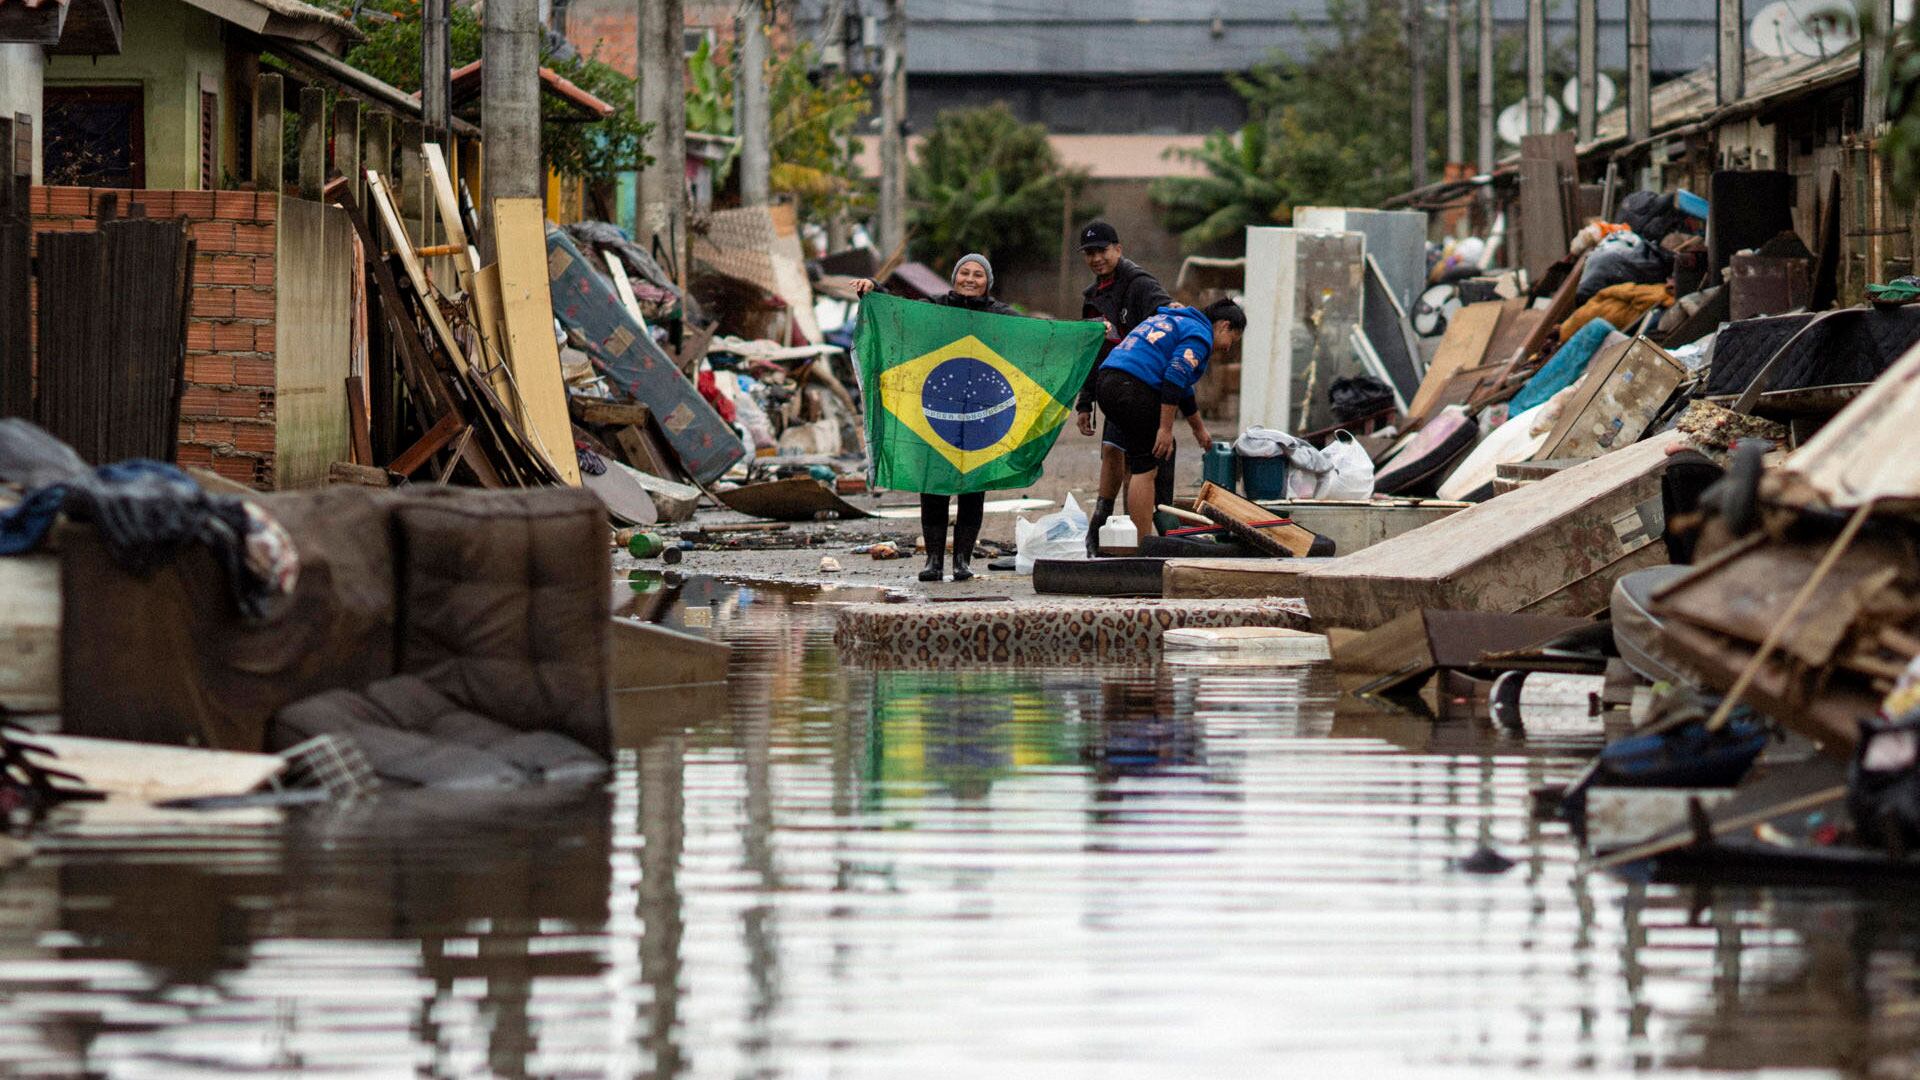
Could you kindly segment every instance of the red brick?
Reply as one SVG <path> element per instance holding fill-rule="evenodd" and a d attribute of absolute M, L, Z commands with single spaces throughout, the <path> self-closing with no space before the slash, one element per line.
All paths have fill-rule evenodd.
<path fill-rule="evenodd" d="M 211 447 L 191 444 L 182 439 L 177 452 L 177 461 L 179 465 L 206 468 L 211 468 L 214 459 Z"/>
<path fill-rule="evenodd" d="M 102 188 L 87 189 L 91 195 L 89 216 L 98 217 L 104 214 L 110 202 L 113 210 L 112 216 L 117 218 L 126 216 L 126 210 L 136 193 L 134 189 Z"/>
<path fill-rule="evenodd" d="M 276 325 L 271 321 L 255 324 L 254 343 L 255 352 L 271 355 L 276 351 Z"/>
<path fill-rule="evenodd" d="M 252 285 L 255 271 L 252 259 L 227 254 L 210 257 L 208 269 L 204 273 L 196 269 L 195 282 L 200 285 Z"/>
<path fill-rule="evenodd" d="M 276 432 L 272 425 L 255 423 L 251 424 L 240 423 L 233 426 L 233 444 L 236 450 L 248 452 L 271 453 L 276 449 Z"/>
<path fill-rule="evenodd" d="M 173 193 L 174 214 L 194 218 L 210 218 L 214 216 L 216 192 L 207 191 L 180 191 Z"/>
<path fill-rule="evenodd" d="M 214 216 L 222 219 L 233 220 L 252 220 L 254 205 L 254 193 L 247 191 L 219 191 L 214 193 Z"/>
<path fill-rule="evenodd" d="M 275 363 L 269 359 L 246 357 L 235 357 L 233 361 L 233 382 L 239 386 L 270 388 L 276 385 Z"/>
<path fill-rule="evenodd" d="M 220 421 L 198 420 L 195 424 L 195 441 L 215 446 L 230 445 L 234 439 L 234 424 L 229 421 Z"/>
<path fill-rule="evenodd" d="M 48 188 L 48 213 L 52 215 L 72 217 L 89 216 L 92 210 L 88 189 L 69 187 Z"/>
<path fill-rule="evenodd" d="M 32 187 L 30 191 L 29 214 L 36 216 L 50 214 L 48 189 L 44 187 Z"/>
<path fill-rule="evenodd" d="M 275 281 L 275 267 L 273 255 L 266 255 L 253 257 L 253 284 L 257 286 L 272 286 Z"/>
<path fill-rule="evenodd" d="M 221 476 L 241 483 L 252 484 L 255 479 L 255 462 L 251 458 L 224 455 L 213 458 L 212 469 Z"/>
<path fill-rule="evenodd" d="M 190 385 L 182 390 L 180 409 L 182 417 L 196 418 L 204 416 L 218 416 L 222 398 L 220 391 L 206 387 Z"/>
<path fill-rule="evenodd" d="M 271 291 L 250 288 L 235 291 L 233 300 L 234 316 L 240 318 L 272 319 L 276 315 L 275 296 Z"/>
<path fill-rule="evenodd" d="M 255 195 L 254 221 L 263 222 L 272 222 L 277 220 L 280 198 L 278 194 L 270 192 L 262 192 Z"/>
<path fill-rule="evenodd" d="M 191 316 L 203 318 L 232 318 L 235 314 L 235 289 L 228 287 L 211 286 L 194 288 L 190 309 Z"/>
<path fill-rule="evenodd" d="M 196 244 L 199 250 L 216 253 L 233 250 L 235 245 L 234 223 L 214 220 L 192 222 L 189 228 L 189 234 Z"/>
<path fill-rule="evenodd" d="M 232 245 L 234 251 L 250 254 L 272 255 L 275 251 L 276 235 L 276 226 L 269 224 L 239 224 L 234 226 Z"/>
<path fill-rule="evenodd" d="M 222 417 L 236 419 L 266 419 L 269 414 L 258 392 L 244 393 L 240 391 L 222 394 L 216 414 Z"/>
<path fill-rule="evenodd" d="M 213 324 L 196 320 L 190 320 L 187 328 L 186 339 L 186 348 L 191 351 L 209 352 L 214 349 Z"/>
<path fill-rule="evenodd" d="M 131 217 L 136 216 L 133 212 L 134 207 L 142 208 L 137 216 L 153 218 L 165 218 L 175 216 L 175 200 L 172 192 L 160 190 L 142 190 L 129 197 L 129 201 L 121 204 L 123 216 Z"/>
<path fill-rule="evenodd" d="M 254 347 L 254 326 L 243 323 L 214 323 L 212 327 L 211 347 L 212 351 L 251 351 Z"/>
<path fill-rule="evenodd" d="M 196 384 L 221 386 L 235 383 L 235 366 L 233 358 L 222 354 L 194 354 L 186 359 L 185 376 L 187 382 Z"/>

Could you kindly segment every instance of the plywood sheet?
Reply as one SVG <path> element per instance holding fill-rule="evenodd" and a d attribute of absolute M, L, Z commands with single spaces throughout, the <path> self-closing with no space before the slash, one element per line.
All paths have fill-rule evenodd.
<path fill-rule="evenodd" d="M 275 426 L 275 486 L 281 490 L 325 485 L 331 463 L 352 458 L 350 411 L 342 386 L 352 371 L 355 321 L 352 316 L 352 277 L 357 269 L 351 221 L 341 208 L 294 198 L 281 198 L 278 214 L 275 265 L 277 291 L 274 334 Z"/>
<path fill-rule="evenodd" d="M 1503 302 L 1491 301 L 1462 307 L 1449 324 L 1437 352 L 1432 359 L 1408 410 L 1410 419 L 1423 419 L 1444 402 L 1443 397 L 1446 388 L 1456 375 L 1482 365 L 1502 313 Z"/>
<path fill-rule="evenodd" d="M 16 712 L 37 713 L 58 711 L 60 704 L 60 639 L 62 610 L 59 559 L 48 554 L 0 558 L 0 707 Z"/>
<path fill-rule="evenodd" d="M 499 270 L 501 305 L 507 348 L 506 362 L 512 370 L 523 424 L 533 440 L 564 482 L 577 487 L 581 481 L 573 446 L 572 429 L 553 327 L 554 322 L 548 275 L 544 209 L 539 199 L 495 198 L 493 221 Z"/>

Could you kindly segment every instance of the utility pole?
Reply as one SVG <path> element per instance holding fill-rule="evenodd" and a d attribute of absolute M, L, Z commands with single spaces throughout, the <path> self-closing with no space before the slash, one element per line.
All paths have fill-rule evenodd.
<path fill-rule="evenodd" d="M 1490 174 L 1495 166 L 1495 52 L 1494 43 L 1495 39 L 1492 0 L 1478 0 L 1477 19 L 1477 71 L 1478 171 L 1483 175 Z"/>
<path fill-rule="evenodd" d="M 886 0 L 886 10 L 881 75 L 881 136 L 880 141 L 881 175 L 878 206 L 878 225 L 876 239 L 883 261 L 900 248 L 905 238 L 906 169 L 905 129 L 907 113 L 906 86 L 906 29 L 905 0 Z"/>
<path fill-rule="evenodd" d="M 686 239 L 685 124 L 685 64 L 683 38 L 684 20 L 682 0 L 635 0 L 639 7 L 637 54 L 640 77 L 637 91 L 639 120 L 654 125 L 645 148 L 655 161 L 640 172 L 636 192 L 638 229 L 668 255 L 669 270 L 684 277 L 684 247 Z"/>
<path fill-rule="evenodd" d="M 1868 138 L 1878 137 L 1880 127 L 1887 121 L 1888 85 L 1887 61 L 1889 45 L 1893 36 L 1894 0 L 1870 0 L 1867 6 L 1872 25 L 1863 42 L 1863 66 L 1864 100 L 1862 127 Z"/>
<path fill-rule="evenodd" d="M 1744 78 L 1744 14 L 1742 0 L 1718 0 L 1717 73 L 1717 103 L 1724 106 L 1738 101 L 1745 95 Z"/>
<path fill-rule="evenodd" d="M 422 0 L 422 112 L 425 140 L 446 147 L 451 126 L 450 109 L 450 0 Z"/>
<path fill-rule="evenodd" d="M 1582 144 L 1591 142 L 1595 137 L 1597 125 L 1597 68 L 1598 34 L 1597 0 L 1577 0 L 1577 141 Z"/>
<path fill-rule="evenodd" d="M 1446 29 L 1446 159 L 1449 166 L 1456 166 L 1465 161 L 1463 62 L 1461 36 L 1462 0 L 1447 0 Z"/>
<path fill-rule="evenodd" d="M 822 62 L 830 77 L 839 77 L 848 67 L 847 45 L 847 0 L 829 0 L 819 41 Z M 848 247 L 851 230 L 849 215 L 844 209 L 836 209 L 827 222 L 827 249 L 830 253 L 844 250 Z"/>
<path fill-rule="evenodd" d="M 1639 144 L 1651 137 L 1652 118 L 1650 74 L 1650 15 L 1649 0 L 1627 0 L 1628 24 L 1628 140 L 1630 144 Z"/>
<path fill-rule="evenodd" d="M 767 79 L 768 44 L 764 0 L 742 0 L 737 26 L 739 46 L 735 79 L 739 134 L 741 139 L 741 201 L 744 206 L 764 206 L 770 198 L 770 125 Z"/>
<path fill-rule="evenodd" d="M 538 67 L 541 27 L 537 0 L 487 0 L 483 30 L 482 107 L 486 185 L 488 190 L 487 231 L 491 235 L 491 205 L 494 198 L 537 198 L 543 195 L 539 100 L 541 86 Z"/>
<path fill-rule="evenodd" d="M 1545 0 L 1527 0 L 1526 15 L 1526 134 L 1538 135 L 1546 133 L 1546 49 Z"/>
<path fill-rule="evenodd" d="M 1410 151 L 1412 186 L 1417 189 L 1426 186 L 1428 179 L 1428 143 L 1426 91 L 1426 50 L 1424 38 L 1424 0 L 1406 0 L 1405 24 L 1410 62 L 1411 147 Z"/>

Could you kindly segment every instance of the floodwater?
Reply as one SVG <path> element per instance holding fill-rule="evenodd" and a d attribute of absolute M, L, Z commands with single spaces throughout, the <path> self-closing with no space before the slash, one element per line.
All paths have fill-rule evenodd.
<path fill-rule="evenodd" d="M 1528 789 L 1572 774 L 1601 736 L 1578 719 L 1525 737 L 1345 708 L 1323 667 L 1196 665 L 954 672 L 844 669 L 831 642 L 832 595 L 763 591 L 697 578 L 662 611 L 667 621 L 735 644 L 734 676 L 724 688 L 623 700 L 618 774 L 608 789 L 501 802 L 396 800 L 294 813 L 230 812 L 224 817 L 62 812 L 31 861 L 0 873 L 0 1074 L 125 1076 L 1188 1077 L 1580 1074 L 1768 1069 L 1798 1075 L 1909 1076 L 1920 1066 L 1920 926 L 1907 899 L 1825 891 L 1701 890 L 1581 876 L 1565 828 L 1529 820 Z M 1484 842 L 1518 861 L 1504 876 L 1473 876 L 1452 864 Z"/>

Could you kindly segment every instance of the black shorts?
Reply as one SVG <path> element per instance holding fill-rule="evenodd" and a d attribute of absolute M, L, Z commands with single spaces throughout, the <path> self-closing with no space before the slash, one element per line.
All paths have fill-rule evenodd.
<path fill-rule="evenodd" d="M 1135 475 L 1155 471 L 1162 464 L 1152 451 L 1158 434 L 1162 404 L 1159 392 L 1131 374 L 1115 369 L 1102 369 L 1097 376 L 1095 397 L 1106 418 L 1103 441 L 1119 447 L 1124 454 L 1128 472 Z"/>

